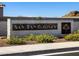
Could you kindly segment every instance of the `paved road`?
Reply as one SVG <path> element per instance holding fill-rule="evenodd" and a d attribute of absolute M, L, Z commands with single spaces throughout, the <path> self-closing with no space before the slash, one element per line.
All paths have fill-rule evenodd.
<path fill-rule="evenodd" d="M 75 42 L 77 41 L 73 42 L 69 42 L 55 43 L 42 44 L 28 45 L 24 45 L 16 46 L 4 47 L 0 47 L 0 56 L 39 56 L 37 55 L 41 56 L 39 55 L 48 56 L 49 56 L 61 54 L 61 55 L 65 53 L 65 54 L 70 53 L 77 53 L 78 55 L 79 49 L 79 42 Z"/>
<path fill-rule="evenodd" d="M 79 52 L 76 52 L 72 53 L 68 53 L 62 54 L 52 55 L 48 55 L 51 56 L 79 56 Z"/>
<path fill-rule="evenodd" d="M 70 48 L 66 48 L 60 49 L 54 49 L 46 50 L 38 51 L 28 52 L 18 53 L 8 54 L 0 55 L 3 56 L 64 56 L 62 55 L 69 56 L 67 55 L 75 56 L 79 56 L 79 47 L 74 47 Z M 75 53 L 75 54 L 74 55 L 74 53 Z M 77 54 L 76 55 L 76 53 L 77 53 Z"/>

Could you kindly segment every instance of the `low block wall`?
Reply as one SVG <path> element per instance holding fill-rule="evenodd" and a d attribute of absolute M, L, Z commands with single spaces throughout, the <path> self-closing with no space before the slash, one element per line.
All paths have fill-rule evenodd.
<path fill-rule="evenodd" d="M 63 19 L 59 20 L 54 19 L 56 20 L 52 19 L 53 20 L 32 20 L 26 19 L 18 20 L 20 19 L 13 20 L 15 19 L 10 19 L 11 21 L 10 22 L 10 26 L 7 26 L 11 28 L 8 30 L 9 34 L 9 35 L 14 36 L 23 36 L 29 34 L 43 34 L 47 33 L 52 34 L 56 36 L 62 36 L 66 34 L 62 34 L 61 31 L 61 23 L 64 22 L 70 22 L 71 24 L 71 33 L 73 30 L 73 20 L 61 20 Z M 40 23 L 44 24 L 42 23 L 47 23 L 51 24 L 52 22 L 52 24 L 56 23 L 57 25 L 57 29 L 43 30 L 13 30 L 13 24 L 38 24 Z M 9 32 L 9 30 L 10 30 L 10 31 Z"/>

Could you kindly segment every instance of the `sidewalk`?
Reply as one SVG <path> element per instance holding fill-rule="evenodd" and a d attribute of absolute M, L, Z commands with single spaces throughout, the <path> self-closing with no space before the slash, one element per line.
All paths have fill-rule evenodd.
<path fill-rule="evenodd" d="M 39 51 L 53 49 L 57 49 L 64 48 L 75 47 L 79 47 L 79 42 L 77 41 L 73 41 L 75 42 L 68 42 L 56 43 L 52 43 L 38 44 L 28 45 L 24 45 L 12 46 L 4 47 L 0 47 L 0 55 L 7 54 L 17 53 L 26 52 Z"/>

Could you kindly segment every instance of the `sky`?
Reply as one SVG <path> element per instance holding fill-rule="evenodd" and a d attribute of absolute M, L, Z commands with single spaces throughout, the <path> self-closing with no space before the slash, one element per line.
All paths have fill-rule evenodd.
<path fill-rule="evenodd" d="M 78 10 L 79 12 L 79 2 L 4 2 L 2 3 L 6 5 L 4 8 L 4 16 L 33 16 L 36 17 L 34 16 L 39 17 L 60 17 L 70 12 L 71 11 Z"/>

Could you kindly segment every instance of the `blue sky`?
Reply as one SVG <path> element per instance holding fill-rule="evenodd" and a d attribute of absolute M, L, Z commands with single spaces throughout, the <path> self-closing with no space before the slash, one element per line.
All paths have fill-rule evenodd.
<path fill-rule="evenodd" d="M 37 16 L 40 17 L 38 16 L 45 17 L 59 17 L 64 15 L 71 11 L 78 10 L 79 10 L 79 2 L 3 2 L 4 5 L 5 3 L 6 7 L 4 9 L 4 15 L 7 16 Z"/>

